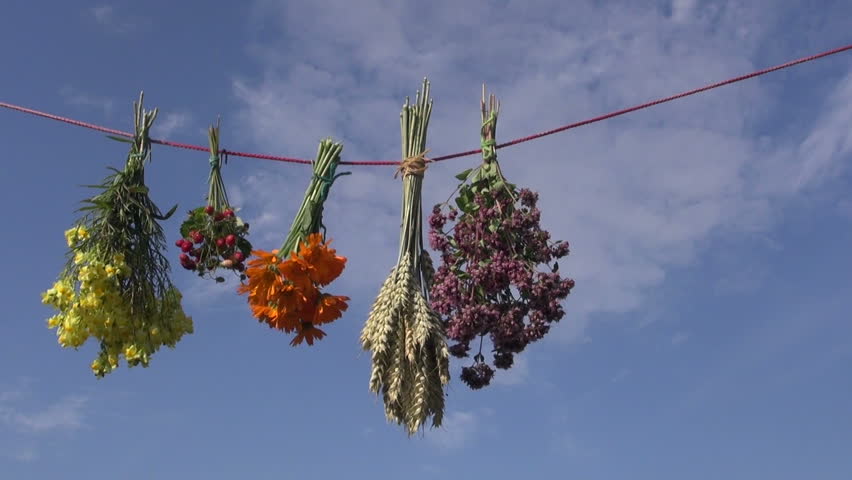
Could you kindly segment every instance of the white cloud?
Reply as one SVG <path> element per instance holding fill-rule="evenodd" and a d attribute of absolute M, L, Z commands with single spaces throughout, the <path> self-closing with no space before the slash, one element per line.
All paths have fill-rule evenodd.
<path fill-rule="evenodd" d="M 22 448 L 18 449 L 11 453 L 11 457 L 15 460 L 20 462 L 29 463 L 34 461 L 38 459 L 39 455 L 37 451 L 33 448 Z"/>
<path fill-rule="evenodd" d="M 24 432 L 38 434 L 58 430 L 75 430 L 84 426 L 83 419 L 83 412 L 88 401 L 87 397 L 74 395 L 67 397 L 43 409 L 32 412 L 26 412 L 12 405 L 8 402 L 0 403 L 0 422 Z"/>
<path fill-rule="evenodd" d="M 616 383 L 620 382 L 630 375 L 631 374 L 631 370 L 627 368 L 623 368 L 620 370 L 610 379 L 611 383 Z"/>
<path fill-rule="evenodd" d="M 88 10 L 93 19 L 99 24 L 109 30 L 115 33 L 129 33 L 138 28 L 138 23 L 125 14 L 119 15 L 114 6 L 110 5 L 101 5 L 93 7 Z"/>
<path fill-rule="evenodd" d="M 678 346 L 686 342 L 690 337 L 689 333 L 683 332 L 677 332 L 672 336 L 671 341 L 672 345 Z"/>
<path fill-rule="evenodd" d="M 837 161 L 852 153 L 852 87 L 852 69 L 838 84 L 827 100 L 825 111 L 814 128 L 799 147 L 798 156 L 801 164 L 795 183 L 796 190 L 814 184 L 827 177 L 835 177 L 848 167 L 846 163 Z"/>
<path fill-rule="evenodd" d="M 560 456 L 567 456 L 574 459 L 592 457 L 597 456 L 598 452 L 597 450 L 580 442 L 574 434 L 566 432 L 558 432 L 553 434 L 551 441 L 551 449 Z"/>
<path fill-rule="evenodd" d="M 686 29 L 660 11 L 629 2 L 576 2 L 568 12 L 553 1 L 531 10 L 525 2 L 509 1 L 499 10 L 480 0 L 469 5 L 484 14 L 471 18 L 458 14 L 454 2 L 433 2 L 428 9 L 376 1 L 291 3 L 257 2 L 257 20 L 278 31 L 281 38 L 251 48 L 266 71 L 261 79 L 240 78 L 234 82 L 243 128 L 262 148 L 311 159 L 319 139 L 330 134 L 344 141 L 344 160 L 399 158 L 398 110 L 405 95 L 413 95 L 425 73 L 432 81 L 435 104 L 428 143 L 435 155 L 470 149 L 478 143 L 478 100 L 482 80 L 502 99 L 502 116 L 498 124 L 499 142 L 753 70 L 768 63 L 757 55 L 784 12 L 783 8 L 766 9 L 770 2 L 737 2 L 697 5 L 679 1 L 671 11 L 690 22 Z M 578 284 L 566 303 L 567 316 L 554 330 L 554 337 L 572 342 L 586 337 L 585 328 L 596 314 L 632 312 L 643 305 L 647 291 L 663 282 L 670 268 L 690 265 L 719 234 L 766 231 L 775 219 L 777 203 L 819 179 L 836 175 L 849 142 L 849 104 L 845 82 L 832 94 L 838 106 L 814 112 L 817 126 L 799 136 L 756 137 L 754 127 L 768 120 L 779 105 L 761 81 L 748 81 L 571 132 L 500 150 L 501 164 L 512 182 L 540 191 L 544 226 L 557 238 L 570 240 L 573 254 L 560 265 Z M 373 297 L 396 257 L 400 187 L 389 168 L 354 167 L 352 176 L 339 179 L 326 206 L 326 223 L 340 251 L 351 259 L 338 287 L 354 297 Z M 259 213 L 251 221 L 255 238 L 280 243 L 299 202 L 310 172 L 309 167 L 275 165 L 261 170 L 244 181 L 246 208 Z M 452 175 L 478 161 L 469 157 L 431 166 L 425 178 L 424 206 L 443 201 L 455 186 Z M 348 19 L 343 24 L 317 11 L 334 11 Z M 816 90 L 801 93 L 817 104 L 823 95 Z M 292 196 L 292 202 L 282 206 L 282 195 Z"/>
<path fill-rule="evenodd" d="M 152 128 L 152 136 L 159 138 L 167 138 L 179 131 L 187 127 L 190 123 L 192 118 L 190 114 L 185 112 L 165 112 L 160 111 L 156 120 Z"/>
<path fill-rule="evenodd" d="M 63 98 L 66 104 L 74 106 L 84 107 L 97 109 L 103 111 L 104 115 L 108 116 L 112 114 L 114 107 L 114 101 L 109 98 L 82 92 L 70 86 L 65 86 L 60 90 L 60 94 Z"/>
<path fill-rule="evenodd" d="M 689 19 L 696 4 L 696 0 L 672 0 L 672 17 L 675 22 L 684 22 Z"/>
<path fill-rule="evenodd" d="M 458 411 L 450 411 L 445 416 L 440 428 L 425 431 L 425 439 L 438 448 L 446 450 L 455 450 L 463 448 L 465 445 L 477 431 L 478 423 L 478 417 L 474 412 Z"/>
<path fill-rule="evenodd" d="M 103 5 L 99 6 L 93 7 L 90 10 L 91 13 L 98 22 L 102 24 L 109 24 L 114 18 L 114 7 L 109 5 Z"/>
<path fill-rule="evenodd" d="M 86 426 L 84 422 L 85 409 L 88 404 L 88 398 L 80 395 L 70 395 L 42 408 L 31 408 L 31 402 L 25 402 L 29 396 L 29 385 L 33 379 L 26 378 L 20 380 L 18 386 L 14 388 L 5 387 L 0 393 L 0 432 L 4 433 L 0 438 L 0 447 L 3 451 L 2 456 L 18 462 L 30 463 L 40 459 L 40 442 L 53 433 L 74 431 Z"/>

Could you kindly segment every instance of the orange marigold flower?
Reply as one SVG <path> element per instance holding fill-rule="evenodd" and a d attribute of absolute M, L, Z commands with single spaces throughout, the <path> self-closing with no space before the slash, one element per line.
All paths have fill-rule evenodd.
<path fill-rule="evenodd" d="M 347 310 L 348 306 L 349 297 L 343 296 L 336 296 L 328 294 L 321 294 L 317 300 L 313 318 L 313 323 L 319 325 L 333 322 L 341 317 L 343 312 Z"/>
<path fill-rule="evenodd" d="M 278 271 L 288 280 L 298 287 L 306 291 L 315 288 L 309 274 L 311 267 L 305 260 L 293 253 L 292 252 L 290 258 L 282 262 L 278 266 Z"/>
<path fill-rule="evenodd" d="M 273 307 L 273 313 L 267 322 L 271 327 L 290 333 L 298 329 L 300 318 L 300 314 L 298 311 L 290 310 L 285 307 Z"/>
<path fill-rule="evenodd" d="M 328 285 L 340 275 L 344 269 L 346 261 L 345 257 L 337 256 L 335 250 L 329 247 L 331 241 L 323 243 L 323 239 L 321 233 L 315 233 L 308 236 L 307 242 L 303 242 L 299 251 L 299 256 L 306 262 L 309 267 L 306 272 L 312 281 L 322 286 Z"/>
<path fill-rule="evenodd" d="M 299 326 L 298 332 L 291 342 L 291 346 L 295 346 L 300 344 L 305 341 L 312 346 L 315 340 L 323 339 L 322 338 L 327 335 L 321 329 L 317 328 L 310 322 L 303 322 Z"/>
<path fill-rule="evenodd" d="M 283 282 L 277 270 L 277 266 L 281 260 L 273 253 L 260 250 L 256 250 L 251 253 L 258 258 L 250 259 L 246 271 L 248 283 L 239 285 L 237 292 L 241 294 L 249 293 L 249 303 L 264 305 L 274 296 L 276 291 L 283 287 Z"/>

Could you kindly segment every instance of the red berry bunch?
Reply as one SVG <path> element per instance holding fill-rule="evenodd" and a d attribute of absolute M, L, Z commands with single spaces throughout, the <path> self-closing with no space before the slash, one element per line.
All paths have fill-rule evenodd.
<path fill-rule="evenodd" d="M 244 262 L 251 254 L 252 246 L 246 238 L 249 225 L 236 216 L 234 210 L 228 207 L 220 211 L 210 205 L 189 211 L 189 218 L 181 225 L 181 238 L 174 243 L 181 249 L 180 262 L 185 269 L 197 272 L 199 276 L 213 276 L 217 282 L 224 282 L 224 277 L 214 275 L 219 268 L 230 270 L 239 275 L 242 281 L 246 278 L 244 274 L 245 266 Z"/>

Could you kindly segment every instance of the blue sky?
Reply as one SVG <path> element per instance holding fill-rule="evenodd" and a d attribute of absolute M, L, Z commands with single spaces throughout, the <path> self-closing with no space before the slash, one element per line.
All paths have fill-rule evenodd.
<path fill-rule="evenodd" d="M 351 259 L 334 292 L 352 296 L 351 308 L 316 347 L 292 349 L 288 337 L 257 324 L 232 285 L 206 284 L 178 268 L 173 271 L 197 330 L 172 349 L 157 353 L 150 368 L 121 369 L 99 381 L 87 370 L 96 346 L 64 351 L 44 324 L 51 311 L 39 303 L 39 293 L 50 286 L 63 263 L 65 230 L 87 185 L 123 162 L 125 147 L 93 132 L 7 111 L 0 112 L 0 143 L 7 166 L 0 178 L 0 201 L 6 208 L 2 240 L 8 270 L 0 298 L 7 310 L 0 321 L 0 471 L 4 479 L 332 478 L 468 476 L 599 479 L 848 479 L 852 473 L 852 382 L 847 371 L 852 358 L 852 254 L 852 58 L 848 53 L 499 152 L 507 177 L 540 192 L 545 228 L 572 245 L 572 255 L 560 266 L 577 281 L 561 323 L 486 390 L 471 392 L 455 378 L 450 387 L 445 427 L 408 440 L 399 427 L 386 424 L 380 400 L 368 393 L 369 359 L 356 342 L 369 306 L 396 257 L 400 186 L 389 168 L 356 167 L 334 186 L 325 217 L 337 249 Z M 503 101 L 497 139 L 504 141 L 848 43 L 849 2 L 825 0 L 817 9 L 802 1 L 491 1 L 449 2 L 331 1 L 151 2 L 11 2 L 0 19 L 0 100 L 130 130 L 132 102 L 143 88 L 148 106 L 161 108 L 155 136 L 204 145 L 206 127 L 221 113 L 223 147 L 310 158 L 325 135 L 344 141 L 344 159 L 398 159 L 398 113 L 405 95 L 413 95 L 424 75 L 431 79 L 435 104 L 428 144 L 435 155 L 473 148 L 478 142 L 478 99 L 482 81 Z M 270 249 L 281 243 L 309 179 L 307 167 L 235 158 L 224 170 L 230 194 L 252 226 L 255 245 Z M 207 156 L 156 146 L 147 177 L 154 199 L 163 209 L 179 202 L 181 212 L 200 204 L 206 186 Z M 468 157 L 432 166 L 426 175 L 425 205 L 443 200 L 455 188 L 451 176 L 478 161 Z M 171 244 L 177 237 L 180 216 L 164 224 Z"/>

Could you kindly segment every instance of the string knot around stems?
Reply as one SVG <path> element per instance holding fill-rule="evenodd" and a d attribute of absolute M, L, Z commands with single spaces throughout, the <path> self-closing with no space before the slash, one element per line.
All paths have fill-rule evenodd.
<path fill-rule="evenodd" d="M 497 142 L 493 139 L 483 139 L 481 142 L 481 149 L 484 163 L 490 163 L 496 159 L 496 148 Z"/>
<path fill-rule="evenodd" d="M 336 179 L 342 176 L 349 175 L 352 173 L 350 172 L 343 172 L 335 174 L 334 175 L 332 171 L 328 176 L 321 176 L 314 173 L 313 177 L 322 183 L 322 188 L 320 192 L 320 203 L 324 203 L 328 197 L 330 188 Z"/>
<path fill-rule="evenodd" d="M 401 172 L 403 178 L 408 175 L 413 175 L 422 177 L 427 169 L 427 165 L 431 160 L 425 157 L 426 153 L 429 153 L 429 148 L 420 153 L 402 160 L 394 175 L 395 179 Z"/>

